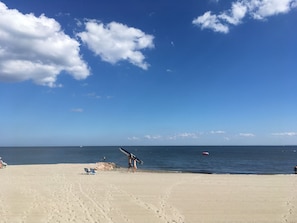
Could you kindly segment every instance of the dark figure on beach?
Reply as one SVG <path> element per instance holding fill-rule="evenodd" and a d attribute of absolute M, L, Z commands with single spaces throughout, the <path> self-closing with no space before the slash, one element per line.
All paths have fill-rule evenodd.
<path fill-rule="evenodd" d="M 136 163 L 137 161 L 134 157 L 133 162 L 133 164 L 134 172 L 137 168 L 137 164 Z"/>
<path fill-rule="evenodd" d="M 132 163 L 132 156 L 128 156 L 128 169 L 129 169 L 133 166 Z"/>
<path fill-rule="evenodd" d="M 295 174 L 297 174 L 297 164 L 294 168 Z"/>
<path fill-rule="evenodd" d="M 131 154 L 132 155 L 128 156 L 128 169 L 133 168 L 133 172 L 134 171 L 137 169 L 136 160 L 135 156 Z"/>

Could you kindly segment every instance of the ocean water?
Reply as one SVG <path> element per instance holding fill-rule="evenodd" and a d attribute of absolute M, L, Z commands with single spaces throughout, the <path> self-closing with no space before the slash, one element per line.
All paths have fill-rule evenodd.
<path fill-rule="evenodd" d="M 297 146 L 128 146 L 123 148 L 131 152 L 145 162 L 137 167 L 140 169 L 149 170 L 190 172 L 199 173 L 241 174 L 290 174 L 294 173 L 294 168 L 297 164 Z M 113 162 L 122 167 L 127 167 L 127 157 L 119 151 L 119 146 L 100 146 L 80 147 L 0 147 L 0 155 L 4 161 L 10 165 L 43 164 L 70 163 L 93 163 L 101 161 Z M 202 151 L 208 151 L 210 155 L 206 156 L 202 155 Z"/>

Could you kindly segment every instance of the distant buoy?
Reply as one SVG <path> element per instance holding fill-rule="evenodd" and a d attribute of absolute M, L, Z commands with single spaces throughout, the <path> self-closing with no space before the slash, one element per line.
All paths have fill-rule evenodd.
<path fill-rule="evenodd" d="M 205 156 L 209 155 L 209 152 L 205 151 L 201 153 L 203 154 L 201 155 L 205 155 Z"/>

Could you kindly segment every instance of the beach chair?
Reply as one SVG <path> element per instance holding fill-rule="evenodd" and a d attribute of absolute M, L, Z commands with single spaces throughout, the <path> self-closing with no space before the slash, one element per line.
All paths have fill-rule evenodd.
<path fill-rule="evenodd" d="M 88 173 L 89 175 L 90 171 L 88 168 L 84 168 L 84 172 L 85 171 L 87 175 Z"/>
<path fill-rule="evenodd" d="M 92 174 L 96 174 L 96 169 L 92 168 L 90 168 L 90 173 Z"/>
<path fill-rule="evenodd" d="M 84 168 L 84 172 L 85 170 L 86 174 L 90 175 L 91 173 L 92 175 L 96 173 L 96 170 L 93 168 L 88 169 L 90 168 Z"/>

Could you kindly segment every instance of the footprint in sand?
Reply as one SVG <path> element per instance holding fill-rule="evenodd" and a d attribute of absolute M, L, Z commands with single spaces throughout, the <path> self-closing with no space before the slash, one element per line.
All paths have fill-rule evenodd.
<path fill-rule="evenodd" d="M 80 193 L 89 201 L 97 208 L 95 209 L 100 211 L 102 217 L 104 218 L 104 222 L 109 223 L 113 223 L 112 219 L 108 216 L 107 211 L 102 205 L 98 203 L 84 191 L 81 184 L 78 184 Z M 87 207 L 89 207 L 83 203 L 83 202 L 79 200 L 79 201 L 85 210 L 88 215 L 92 220 L 94 222 L 96 222 L 95 218 L 94 220 L 93 218 L 89 211 Z"/>
<path fill-rule="evenodd" d="M 171 186 L 167 191 L 165 195 L 161 196 L 161 198 L 160 207 L 157 207 L 152 204 L 148 203 L 144 201 L 140 198 L 132 194 L 127 192 L 120 189 L 114 185 L 112 185 L 113 190 L 127 197 L 128 198 L 130 198 L 126 200 L 129 200 L 137 205 L 154 214 L 157 218 L 161 219 L 165 222 L 173 222 L 180 223 L 184 222 L 184 217 L 178 211 L 178 210 L 169 205 L 168 206 L 166 201 L 170 195 L 171 191 L 175 185 Z M 173 215 L 168 214 L 167 215 L 168 211 L 169 208 L 169 212 Z"/>

